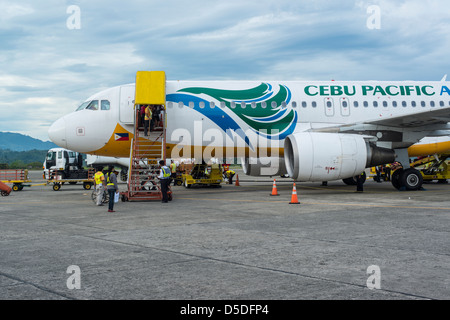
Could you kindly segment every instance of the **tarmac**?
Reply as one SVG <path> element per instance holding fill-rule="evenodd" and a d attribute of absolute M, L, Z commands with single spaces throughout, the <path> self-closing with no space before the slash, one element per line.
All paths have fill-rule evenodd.
<path fill-rule="evenodd" d="M 355 193 L 356 188 L 339 181 L 329 182 L 327 187 L 319 183 L 295 183 L 300 204 L 291 204 L 293 181 L 287 178 L 276 178 L 278 196 L 271 196 L 273 179 L 248 177 L 238 170 L 240 186 L 223 184 L 221 188 L 172 187 L 174 200 L 166 204 L 159 201 L 115 203 L 115 213 L 108 213 L 106 206 L 96 207 L 91 198 L 91 190 L 84 190 L 82 185 L 63 185 L 60 191 L 53 191 L 51 185 L 34 185 L 0 198 L 0 300 L 141 300 L 222 301 L 375 300 L 450 300 L 450 184 L 425 183 L 422 191 L 397 191 L 389 182 L 377 183 L 368 179 L 362 193 Z M 44 183 L 41 171 L 31 171 L 32 184 Z M 121 192 L 126 190 L 126 184 L 120 183 Z"/>

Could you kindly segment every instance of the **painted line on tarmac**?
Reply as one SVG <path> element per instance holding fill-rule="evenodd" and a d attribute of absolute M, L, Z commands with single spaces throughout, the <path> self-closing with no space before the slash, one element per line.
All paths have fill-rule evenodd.
<path fill-rule="evenodd" d="M 415 209 L 438 210 L 449 210 L 450 212 L 450 207 L 437 207 L 415 206 L 389 205 L 364 204 L 356 203 L 330 203 L 326 202 L 322 203 L 318 202 L 304 202 L 300 201 L 300 204 L 316 205 L 337 206 L 350 206 L 361 207 L 384 208 L 390 208 L 411 209 Z M 202 201 L 217 201 L 238 202 L 242 202 L 265 203 L 288 203 L 287 201 L 275 200 L 262 200 L 240 199 L 223 199 L 203 198 Z M 196 198 L 177 197 L 176 199 L 185 200 L 192 200 L 197 201 L 200 199 Z"/>

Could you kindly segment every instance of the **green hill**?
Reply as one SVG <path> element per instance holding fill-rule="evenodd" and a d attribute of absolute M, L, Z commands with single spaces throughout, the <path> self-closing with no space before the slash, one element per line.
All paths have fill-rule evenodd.
<path fill-rule="evenodd" d="M 12 151 L 19 151 L 42 150 L 47 150 L 54 147 L 58 147 L 55 144 L 49 141 L 44 142 L 44 141 L 37 139 L 24 135 L 18 133 L 4 132 L 0 132 L 0 149 L 8 149 Z"/>

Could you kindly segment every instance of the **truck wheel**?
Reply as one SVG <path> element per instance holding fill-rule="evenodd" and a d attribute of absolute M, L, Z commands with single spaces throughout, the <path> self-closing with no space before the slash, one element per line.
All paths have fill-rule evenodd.
<path fill-rule="evenodd" d="M 53 190 L 55 191 L 59 191 L 61 187 L 62 186 L 58 183 L 55 183 L 53 186 Z"/>
<path fill-rule="evenodd" d="M 15 184 L 14 184 L 12 188 L 13 191 L 19 191 L 20 189 L 19 190 L 19 185 Z"/>
<path fill-rule="evenodd" d="M 84 182 L 83 184 L 83 188 L 86 190 L 90 190 L 92 186 L 90 183 Z"/>

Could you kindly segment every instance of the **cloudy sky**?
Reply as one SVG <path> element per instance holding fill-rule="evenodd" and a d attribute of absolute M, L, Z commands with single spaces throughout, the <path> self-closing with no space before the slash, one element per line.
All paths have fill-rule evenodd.
<path fill-rule="evenodd" d="M 168 80 L 359 80 L 439 80 L 450 71 L 450 8 L 448 1 L 440 0 L 346 0 L 342 1 L 328 0 L 229 0 L 225 1 L 139 0 L 120 1 L 104 0 L 45 0 L 35 1 L 0 0 L 0 131 L 18 132 L 46 141 L 48 126 L 59 117 L 72 111 L 89 96 L 105 88 L 133 82 L 137 70 L 165 70 Z"/>

